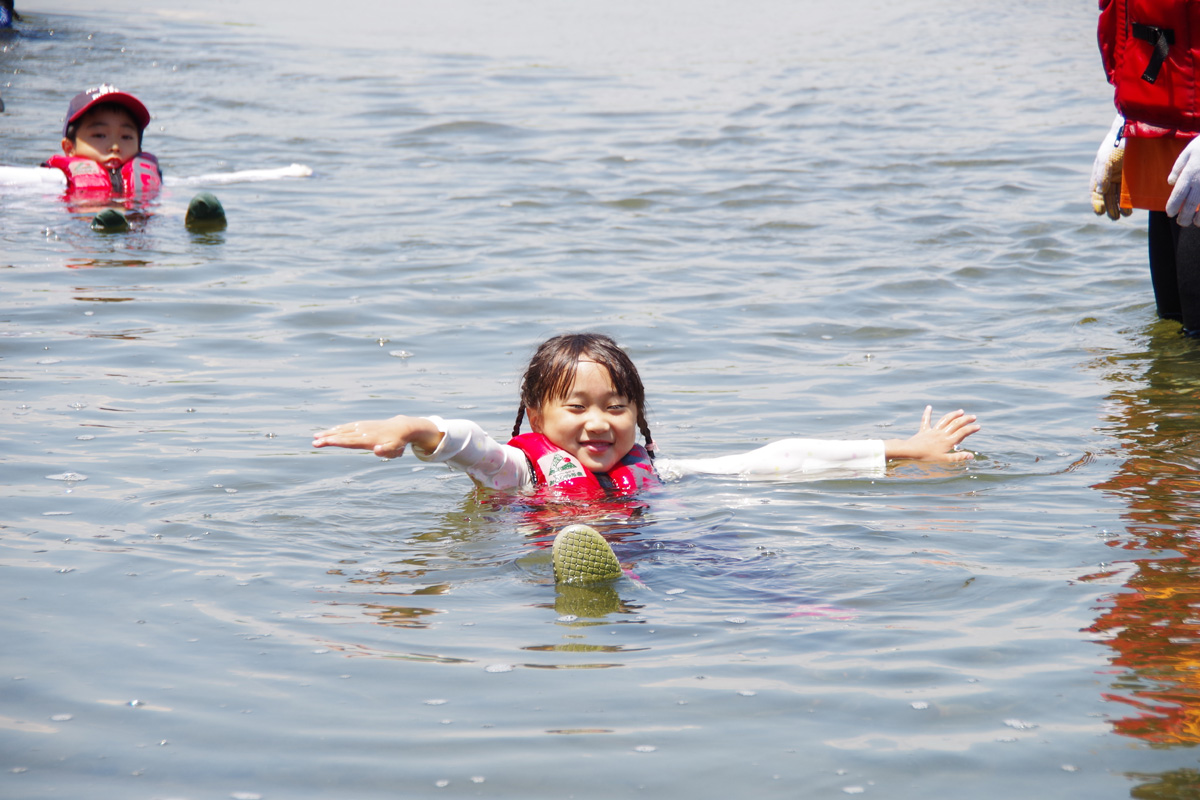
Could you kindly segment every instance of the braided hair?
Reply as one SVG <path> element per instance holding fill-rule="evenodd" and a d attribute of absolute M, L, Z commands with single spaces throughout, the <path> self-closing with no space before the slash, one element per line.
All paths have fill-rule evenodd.
<path fill-rule="evenodd" d="M 579 359 L 591 360 L 605 367 L 617 393 L 633 404 L 637 413 L 637 425 L 645 439 L 645 448 L 653 459 L 655 447 L 646 417 L 645 389 L 636 367 L 628 355 L 607 335 L 596 333 L 575 333 L 556 336 L 542 343 L 534 353 L 522 378 L 520 392 L 520 404 L 512 434 L 513 438 L 519 435 L 526 408 L 538 409 L 547 401 L 567 397 L 574 382 Z"/>

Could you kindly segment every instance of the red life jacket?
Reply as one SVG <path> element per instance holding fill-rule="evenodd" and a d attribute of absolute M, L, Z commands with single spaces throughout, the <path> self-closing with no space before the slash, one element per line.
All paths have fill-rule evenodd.
<path fill-rule="evenodd" d="M 143 151 L 124 164 L 119 171 L 109 171 L 93 160 L 76 156 L 56 155 L 46 161 L 43 166 L 60 169 L 66 177 L 68 186 L 67 191 L 74 199 L 102 199 L 107 198 L 120 199 L 145 197 L 157 191 L 161 186 L 161 172 L 156 157 Z"/>
<path fill-rule="evenodd" d="M 1127 122 L 1125 133 L 1131 136 L 1149 138 L 1169 137 L 1192 138 L 1200 131 L 1200 75 L 1195 63 L 1200 56 L 1200 0 L 1099 0 L 1098 38 L 1102 59 L 1108 80 L 1115 88 L 1115 105 Z"/>
<path fill-rule="evenodd" d="M 526 433 L 513 438 L 507 443 L 525 452 L 532 466 L 538 484 L 572 496 L 585 497 L 603 497 L 611 495 L 630 495 L 647 486 L 658 485 L 658 479 L 647 451 L 640 445 L 635 445 L 623 459 L 607 473 L 592 473 L 579 463 L 577 459 L 539 433 Z"/>

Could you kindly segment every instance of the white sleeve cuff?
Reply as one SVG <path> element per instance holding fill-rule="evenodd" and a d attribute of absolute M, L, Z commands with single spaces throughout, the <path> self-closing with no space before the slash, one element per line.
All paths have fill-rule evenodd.
<path fill-rule="evenodd" d="M 428 416 L 429 420 L 444 434 L 437 448 L 430 452 L 413 447 L 413 453 L 421 461 L 447 464 L 451 467 L 465 472 L 481 486 L 501 490 L 527 490 L 533 488 L 533 476 L 524 453 L 517 448 L 496 442 L 476 423 L 464 419 L 446 420 L 436 416 Z"/>

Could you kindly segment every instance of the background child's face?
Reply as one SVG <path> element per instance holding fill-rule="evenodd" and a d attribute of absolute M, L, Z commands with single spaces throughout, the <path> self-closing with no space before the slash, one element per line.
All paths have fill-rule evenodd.
<path fill-rule="evenodd" d="M 540 408 L 527 410 L 532 429 L 546 436 L 551 442 L 576 457 L 583 466 L 593 472 L 609 472 L 633 447 L 636 440 L 637 408 L 627 399 L 617 393 L 607 368 L 593 361 L 580 359 L 573 384 L 565 397 L 545 400 Z"/>
<path fill-rule="evenodd" d="M 104 108 L 90 111 L 80 119 L 77 125 L 75 142 L 64 137 L 62 147 L 67 156 L 77 156 L 92 159 L 108 169 L 119 168 L 140 152 L 139 132 L 133 117 L 126 111 L 119 109 Z"/>

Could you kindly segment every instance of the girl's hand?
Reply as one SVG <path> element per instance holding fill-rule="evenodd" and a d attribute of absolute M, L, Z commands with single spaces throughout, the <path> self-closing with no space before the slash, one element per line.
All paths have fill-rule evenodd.
<path fill-rule="evenodd" d="M 931 425 L 932 406 L 925 407 L 918 432 L 907 440 L 889 440 L 885 442 L 885 453 L 888 459 L 907 459 L 936 462 L 959 462 L 972 459 L 974 453 L 956 450 L 958 445 L 970 435 L 980 430 L 982 426 L 975 424 L 976 416 L 966 414 L 961 409 L 947 414 L 940 419 L 936 425 Z"/>
<path fill-rule="evenodd" d="M 339 425 L 313 435 L 313 448 L 332 446 L 354 449 L 372 450 L 377 457 L 390 458 L 400 457 L 409 443 L 429 452 L 435 451 L 443 435 L 429 419 L 398 416 L 390 419 L 361 421 Z"/>

